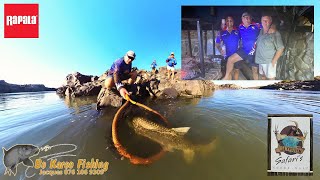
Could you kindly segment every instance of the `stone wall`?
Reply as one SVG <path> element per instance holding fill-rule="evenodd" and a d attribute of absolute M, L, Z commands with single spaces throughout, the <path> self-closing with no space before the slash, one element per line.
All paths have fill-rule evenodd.
<path fill-rule="evenodd" d="M 286 49 L 278 64 L 277 69 L 277 79 L 288 80 L 310 80 L 314 78 L 314 33 L 308 32 L 304 33 L 292 32 L 289 38 L 289 32 L 281 32 L 281 33 L 285 46 L 287 45 Z"/>

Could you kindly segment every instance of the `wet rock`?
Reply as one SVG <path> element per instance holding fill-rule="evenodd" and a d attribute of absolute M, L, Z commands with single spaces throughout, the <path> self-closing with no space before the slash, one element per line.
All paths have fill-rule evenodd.
<path fill-rule="evenodd" d="M 66 90 L 68 87 L 67 86 L 64 86 L 57 88 L 56 93 L 61 95 L 65 94 Z"/>
<path fill-rule="evenodd" d="M 170 99 L 174 99 L 178 97 L 179 93 L 178 92 L 175 88 L 165 88 L 162 92 L 160 96 L 162 98 Z"/>
<path fill-rule="evenodd" d="M 97 109 L 101 108 L 102 107 L 112 106 L 113 107 L 120 107 L 122 105 L 123 99 L 118 93 L 111 90 L 105 89 L 106 88 L 102 89 L 101 90 L 97 98 Z"/>
<path fill-rule="evenodd" d="M 91 82 L 89 83 L 85 83 L 84 85 L 80 86 L 74 91 L 74 95 L 77 97 L 82 96 L 87 96 L 100 94 L 99 93 L 101 89 L 101 86 L 99 85 L 95 85 Z"/>
<path fill-rule="evenodd" d="M 184 81 L 179 81 L 174 84 L 174 87 L 177 89 L 181 96 L 188 95 L 200 96 L 205 90 L 204 85 L 205 84 L 201 83 L 201 80 L 186 80 Z"/>
<path fill-rule="evenodd" d="M 65 91 L 65 96 L 70 97 L 74 97 L 73 91 L 74 92 L 72 88 L 71 87 L 67 87 Z"/>

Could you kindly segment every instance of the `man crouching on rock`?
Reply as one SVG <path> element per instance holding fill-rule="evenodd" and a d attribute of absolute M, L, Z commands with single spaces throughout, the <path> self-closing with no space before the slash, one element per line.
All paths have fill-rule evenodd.
<path fill-rule="evenodd" d="M 134 83 L 137 77 L 137 71 L 132 71 L 131 73 L 132 65 L 132 61 L 135 59 L 136 55 L 133 51 L 129 50 L 125 55 L 125 56 L 118 59 L 113 63 L 108 73 L 108 75 L 105 81 L 105 88 L 110 89 L 115 86 L 118 91 L 123 98 L 126 99 L 125 96 L 128 92 L 124 87 L 124 86 L 121 81 L 124 80 L 129 79 L 128 82 L 130 85 Z"/>

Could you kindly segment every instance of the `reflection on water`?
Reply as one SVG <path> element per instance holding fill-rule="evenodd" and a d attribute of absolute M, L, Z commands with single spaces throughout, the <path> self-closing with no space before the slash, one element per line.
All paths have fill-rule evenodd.
<path fill-rule="evenodd" d="M 319 92 L 254 90 L 218 90 L 211 96 L 198 99 L 163 100 L 151 99 L 144 103 L 166 117 L 170 122 L 172 127 L 192 127 L 186 137 L 193 142 L 206 144 L 213 137 L 219 138 L 219 142 L 215 150 L 205 154 L 196 153 L 191 164 L 186 163 L 181 151 L 168 152 L 159 160 L 148 166 L 131 165 L 127 159 L 122 160 L 112 145 L 111 136 L 111 127 L 113 118 L 118 108 L 109 108 L 99 111 L 95 110 L 96 97 L 91 97 L 71 99 L 60 98 L 54 93 L 28 93 L 0 94 L 0 144 L 7 149 L 16 144 L 33 144 L 39 146 L 67 143 L 74 144 L 78 147 L 75 153 L 76 157 L 60 157 L 59 161 L 71 161 L 75 162 L 80 158 L 89 160 L 93 158 L 110 162 L 109 169 L 103 176 L 64 176 L 54 177 L 37 175 L 32 179 L 142 179 L 245 179 L 270 179 L 267 175 L 267 114 L 293 113 L 314 115 L 314 177 L 284 177 L 280 179 L 319 179 L 320 159 L 319 142 L 320 144 L 319 117 L 320 109 L 319 105 L 320 99 Z M 137 114 L 153 119 L 157 118 L 131 104 L 123 118 L 121 135 L 125 145 L 133 152 L 142 156 L 148 156 L 148 153 L 156 152 L 159 145 L 145 138 L 134 133 L 129 125 L 130 119 Z M 0 179 L 25 179 L 24 166 L 19 164 L 17 177 L 9 177 L 1 175 Z M 29 173 L 37 173 L 40 171 L 32 169 Z M 1 164 L 0 173 L 5 171 Z M 4 156 L 1 151 L 0 157 Z"/>
<path fill-rule="evenodd" d="M 64 97 L 60 97 L 60 98 L 65 100 L 64 101 L 67 107 L 71 108 L 75 110 L 77 114 L 82 112 L 80 112 L 80 107 L 81 107 L 85 105 L 92 104 L 96 103 L 96 99 L 98 99 L 94 96 L 84 97 L 75 98 L 71 98 L 68 96 Z M 88 110 L 89 109 L 85 109 L 84 111 Z"/>

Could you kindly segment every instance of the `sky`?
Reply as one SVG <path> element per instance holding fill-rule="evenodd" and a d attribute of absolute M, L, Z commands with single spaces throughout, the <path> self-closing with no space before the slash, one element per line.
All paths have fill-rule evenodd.
<path fill-rule="evenodd" d="M 155 58 L 159 66 L 165 66 L 165 59 L 169 56 L 170 52 L 174 52 L 178 62 L 177 68 L 181 68 L 181 5 L 188 5 L 298 5 L 315 5 L 315 18 L 319 12 L 320 0 L 270 0 L 266 1 L 256 0 L 228 1 L 222 0 L 148 0 L 136 0 L 132 1 L 124 0 L 55 0 L 51 1 L 45 0 L 5 0 L 0 6 L 0 80 L 15 84 L 43 84 L 49 87 L 58 87 L 62 85 L 67 75 L 76 71 L 86 75 L 101 75 L 110 68 L 114 60 L 122 56 L 129 50 L 135 51 L 137 56 L 132 65 L 142 69 L 150 70 L 150 65 Z M 4 3 L 35 3 L 39 3 L 39 15 L 40 23 L 39 38 L 32 39 L 16 38 L 3 38 L 4 20 L 3 15 Z M 235 83 L 244 87 L 272 83 L 268 81 L 229 81 L 228 83 Z M 315 75 L 320 75 L 320 64 L 319 43 L 315 43 Z M 320 42 L 319 32 L 320 23 L 315 23 L 315 42 Z M 219 80 L 218 84 L 225 83 Z"/>

